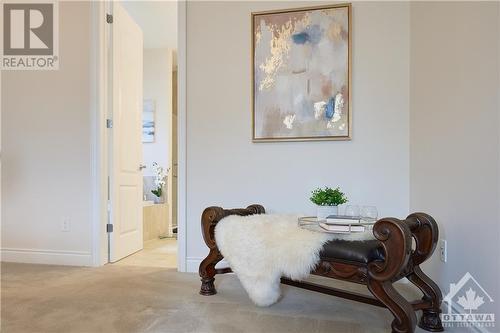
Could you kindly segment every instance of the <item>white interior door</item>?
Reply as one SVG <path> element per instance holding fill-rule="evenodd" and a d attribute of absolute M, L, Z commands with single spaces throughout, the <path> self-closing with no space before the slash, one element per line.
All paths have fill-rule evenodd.
<path fill-rule="evenodd" d="M 112 118 L 113 122 L 112 135 L 111 193 L 111 219 L 114 231 L 110 233 L 110 261 L 115 262 L 143 248 L 143 217 L 142 212 L 143 190 L 143 181 L 141 168 L 142 154 L 143 58 L 143 36 L 140 28 L 118 2 L 113 2 L 112 45 Z"/>

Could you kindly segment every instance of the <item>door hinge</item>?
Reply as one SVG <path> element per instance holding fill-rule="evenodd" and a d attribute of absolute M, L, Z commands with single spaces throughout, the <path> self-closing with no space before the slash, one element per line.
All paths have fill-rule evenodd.
<path fill-rule="evenodd" d="M 113 123 L 112 119 L 106 119 L 106 128 L 113 128 Z"/>
<path fill-rule="evenodd" d="M 106 22 L 110 24 L 114 23 L 113 22 L 113 16 L 112 14 L 108 14 L 107 12 L 106 17 Z"/>
<path fill-rule="evenodd" d="M 106 232 L 108 233 L 112 233 L 113 231 L 113 224 L 108 224 L 110 223 L 106 224 Z"/>

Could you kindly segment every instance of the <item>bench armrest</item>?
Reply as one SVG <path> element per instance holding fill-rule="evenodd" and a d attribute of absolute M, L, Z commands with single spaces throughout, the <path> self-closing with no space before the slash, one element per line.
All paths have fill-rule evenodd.
<path fill-rule="evenodd" d="M 412 254 L 411 258 L 414 265 L 419 265 L 428 259 L 433 253 L 437 245 L 439 237 L 439 230 L 436 221 L 429 214 L 418 212 L 409 215 L 406 220 L 416 243 L 415 249 Z"/>
<path fill-rule="evenodd" d="M 265 214 L 265 209 L 262 205 L 254 204 L 246 208 L 240 209 L 224 209 L 220 207 L 212 206 L 205 209 L 202 214 L 201 221 L 201 225 L 203 237 L 206 244 L 211 249 L 216 247 L 214 233 L 215 227 L 219 221 L 225 217 L 232 215 L 246 216 L 256 214 Z"/>
<path fill-rule="evenodd" d="M 368 268 L 367 272 L 370 279 L 381 281 L 397 280 L 406 268 L 410 258 L 412 241 L 411 240 L 412 235 L 408 224 L 404 221 L 394 218 L 384 218 L 377 221 L 373 228 L 373 233 L 376 239 L 380 240 L 385 252 L 385 261 L 374 261 L 368 264 Z"/>

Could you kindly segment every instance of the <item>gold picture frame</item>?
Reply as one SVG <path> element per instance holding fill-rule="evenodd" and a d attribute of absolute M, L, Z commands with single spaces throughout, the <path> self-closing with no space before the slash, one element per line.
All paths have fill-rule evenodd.
<path fill-rule="evenodd" d="M 276 10 L 256 12 L 251 12 L 251 51 L 252 49 L 251 61 L 252 91 L 251 95 L 252 115 L 252 142 L 259 142 L 292 141 L 324 141 L 331 140 L 335 141 L 346 140 L 351 140 L 352 136 L 352 7 L 351 3 L 341 3 L 343 4 L 326 5 L 280 10 Z M 347 96 L 343 96 L 346 94 L 341 94 L 341 105 L 345 105 L 345 101 L 347 101 L 347 108 L 343 109 L 341 113 L 342 120 L 345 127 L 341 131 L 339 125 L 338 133 L 342 132 L 342 135 L 309 135 L 303 135 L 303 131 L 307 132 L 307 130 L 301 130 L 301 135 L 282 135 L 283 131 L 283 127 L 279 121 L 286 125 L 287 128 L 293 124 L 286 123 L 287 119 L 282 120 L 282 117 L 278 117 L 274 115 L 274 121 L 273 126 L 277 127 L 276 123 L 279 123 L 280 129 L 280 135 L 275 136 L 267 134 L 263 135 L 262 132 L 266 132 L 261 128 L 267 128 L 267 126 L 262 119 L 264 110 L 256 110 L 256 98 L 259 97 L 256 93 L 256 72 L 261 68 L 266 68 L 267 63 L 256 64 L 256 39 L 259 38 L 259 43 L 262 36 L 262 32 L 257 33 L 256 28 L 256 20 L 261 17 L 261 24 L 264 17 L 272 17 L 276 23 L 285 21 L 279 33 L 276 33 L 280 39 L 287 38 L 291 39 L 287 43 L 291 44 L 293 38 L 293 43 L 305 44 L 304 40 L 298 40 L 295 36 L 301 37 L 301 33 L 289 34 L 292 29 L 290 25 L 297 21 L 296 17 L 305 16 L 321 15 L 315 13 L 321 13 L 323 16 L 328 14 L 332 16 L 337 15 L 343 15 L 343 12 L 329 14 L 336 10 L 344 10 L 347 18 L 347 23 L 344 22 L 342 31 L 335 30 L 336 33 L 342 35 L 343 43 L 347 44 L 345 48 L 347 53 L 345 61 L 347 63 L 347 67 L 345 75 L 346 82 L 342 87 L 342 92 L 346 92 Z M 313 111 L 311 103 L 306 103 L 308 106 L 306 117 L 311 113 L 311 117 L 316 117 L 316 104 Z M 337 106 L 337 95 L 334 97 L 330 97 L 329 101 L 326 106 L 330 110 L 329 115 L 331 115 L 332 102 Z M 305 119 L 309 122 L 307 124 L 313 123 L 317 127 L 321 125 L 313 120 L 315 119 Z M 322 121 L 328 126 L 328 122 L 332 122 L 331 120 L 314 118 L 317 120 Z M 334 132 L 334 130 L 322 129 L 320 130 L 324 132 Z M 279 25 L 273 24 L 271 29 L 278 29 Z M 268 43 L 270 48 L 277 43 Z M 347 37 L 345 37 L 345 25 L 347 28 Z M 311 80 L 309 78 L 307 89 L 310 89 L 309 86 Z M 258 118 L 256 121 L 256 113 L 259 112 Z M 338 24 L 333 21 L 328 24 Z M 295 118 L 295 114 L 293 114 L 292 123 Z M 264 58 L 260 55 L 258 55 L 259 59 Z M 283 112 L 278 114 L 283 117 Z M 280 34 L 287 37 L 279 37 Z M 289 18 L 288 22 L 284 18 Z M 278 41 L 283 43 L 283 39 Z M 260 80 L 261 84 L 265 80 Z M 268 100 L 272 98 L 266 96 Z M 256 134 L 256 130 L 261 131 Z M 322 101 L 320 105 L 324 105 Z M 310 112 L 314 111 L 314 115 Z M 333 66 L 332 64 L 328 64 L 328 65 Z M 306 26 L 306 29 L 310 26 Z M 263 47 L 259 44 L 261 48 Z M 297 45 L 292 45 L 293 47 Z M 299 79 L 294 81 L 299 81 Z"/>

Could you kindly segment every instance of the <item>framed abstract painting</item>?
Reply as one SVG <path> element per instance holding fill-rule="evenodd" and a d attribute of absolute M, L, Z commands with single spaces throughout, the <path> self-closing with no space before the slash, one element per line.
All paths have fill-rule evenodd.
<path fill-rule="evenodd" d="M 352 125 L 351 108 L 351 62 L 352 17 L 350 4 L 335 5 L 252 13 L 252 87 L 253 142 L 270 141 L 346 140 L 351 138 Z"/>

